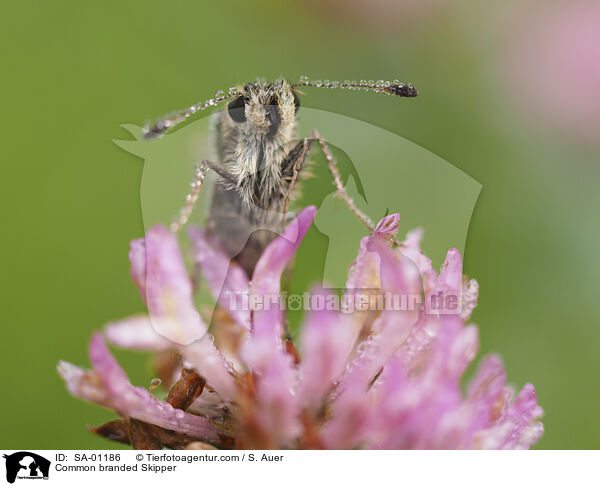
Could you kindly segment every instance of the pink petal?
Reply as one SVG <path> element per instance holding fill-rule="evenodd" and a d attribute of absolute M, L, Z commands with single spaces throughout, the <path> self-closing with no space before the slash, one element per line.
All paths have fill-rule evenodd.
<path fill-rule="evenodd" d="M 499 411 L 494 411 L 494 407 L 503 394 L 506 380 L 506 374 L 500 357 L 496 355 L 490 355 L 483 360 L 468 386 L 467 393 L 467 400 L 476 405 L 483 415 L 483 425 L 486 426 L 492 423 L 495 415 L 497 416 Z"/>
<path fill-rule="evenodd" d="M 460 399 L 458 382 L 439 379 L 440 375 L 431 375 L 427 373 L 415 377 L 411 376 L 398 358 L 394 357 L 386 365 L 377 381 L 382 383 L 373 388 L 374 392 L 375 409 L 373 413 L 376 417 L 375 423 L 369 434 L 369 443 L 372 447 L 390 449 L 425 449 L 458 448 L 466 444 L 466 438 L 462 432 L 468 425 L 468 417 L 459 409 Z"/>
<path fill-rule="evenodd" d="M 425 359 L 430 348 L 438 333 L 441 323 L 446 320 L 446 316 L 458 315 L 463 321 L 468 318 L 477 301 L 477 282 L 473 279 L 465 288 L 466 293 L 462 294 L 462 267 L 462 259 L 459 252 L 453 249 L 449 251 L 439 277 L 430 268 L 430 260 L 419 269 L 424 279 L 423 284 L 425 292 L 425 312 L 414 327 L 402 348 L 398 351 L 398 355 L 408 368 L 417 366 Z M 419 261 L 423 264 L 418 255 L 411 249 L 411 245 L 417 245 L 415 236 L 408 236 L 406 246 L 402 251 L 404 255 L 408 255 L 414 261 Z"/>
<path fill-rule="evenodd" d="M 526 384 L 512 404 L 505 407 L 493 426 L 482 430 L 477 434 L 476 443 L 479 448 L 486 449 L 528 449 L 540 438 L 544 430 L 543 425 L 539 420 L 543 414 L 543 410 L 537 403 L 537 399 L 534 387 L 530 384 Z M 503 394 L 504 401 L 511 400 L 506 388 Z"/>
<path fill-rule="evenodd" d="M 303 325 L 300 337 L 300 352 L 302 357 L 300 370 L 302 379 L 302 383 L 299 394 L 303 404 L 307 408 L 318 408 L 325 394 L 332 388 L 334 381 L 343 373 L 346 361 L 352 344 L 353 332 L 338 312 L 324 309 L 310 311 Z M 314 289 L 310 295 L 325 298 L 331 294 L 322 289 Z"/>
<path fill-rule="evenodd" d="M 157 321 L 158 317 L 151 320 L 148 316 L 135 316 L 116 322 L 107 324 L 104 329 L 105 336 L 110 342 L 118 347 L 146 351 L 161 351 L 173 347 L 173 343 L 161 335 L 157 333 L 152 323 Z"/>
<path fill-rule="evenodd" d="M 410 334 L 396 354 L 403 364 L 408 370 L 413 370 L 420 366 L 424 361 L 438 332 L 441 320 L 440 316 L 435 314 L 421 313 L 420 318 L 412 329 Z"/>
<path fill-rule="evenodd" d="M 389 215 L 380 220 L 372 234 L 361 239 L 359 251 L 357 257 L 350 267 L 348 279 L 346 283 L 346 289 L 363 289 L 380 288 L 381 284 L 379 279 L 380 267 L 380 260 L 378 254 L 370 248 L 371 242 L 378 239 L 384 239 L 390 236 L 395 236 L 398 230 L 399 225 L 400 215 L 396 214 Z M 347 293 L 351 295 L 352 291 Z"/>
<path fill-rule="evenodd" d="M 358 353 L 349 366 L 347 374 L 340 386 L 343 391 L 346 382 L 355 380 L 354 374 L 358 373 L 366 378 L 364 385 L 366 390 L 367 383 L 372 379 L 405 341 L 419 317 L 420 310 L 418 305 L 412 308 L 385 309 L 373 324 L 374 333 L 364 342 L 359 345 Z M 381 261 L 381 280 L 382 290 L 390 294 L 398 296 L 420 296 L 421 286 L 420 275 L 414 263 L 406 258 L 397 250 L 392 248 L 385 240 L 374 238 L 369 243 L 369 250 L 377 253 Z"/>
<path fill-rule="evenodd" d="M 151 319 L 158 318 L 152 323 L 158 332 L 175 343 L 180 344 L 188 344 L 200 338 L 205 334 L 207 327 L 194 307 L 192 286 L 188 276 L 184 261 L 175 235 L 163 226 L 158 225 L 151 228 L 146 235 L 147 265 L 146 280 L 146 300 Z"/>
<path fill-rule="evenodd" d="M 426 295 L 426 304 L 427 312 L 441 314 L 461 314 L 462 290 L 463 283 L 462 266 L 462 258 L 457 249 L 449 249 L 447 255 L 434 288 L 431 293 Z"/>
<path fill-rule="evenodd" d="M 479 344 L 479 335 L 477 327 L 473 325 L 469 325 L 460 329 L 455 338 L 446 363 L 446 372 L 449 376 L 454 377 L 458 381 L 468 366 L 473 360 L 478 352 Z"/>
<path fill-rule="evenodd" d="M 300 416 L 300 400 L 297 393 L 298 372 L 294 366 L 291 355 L 280 349 L 273 349 L 268 338 L 258 338 L 253 340 L 254 347 L 252 356 L 247 349 L 244 355 L 247 362 L 251 365 L 256 388 L 256 419 L 262 430 L 269 436 L 273 443 L 285 447 L 290 447 L 301 431 Z M 271 350 L 259 349 L 270 345 Z"/>
<path fill-rule="evenodd" d="M 405 241 L 403 242 L 403 246 L 407 251 L 411 251 L 421 253 L 420 243 L 423 238 L 424 231 L 423 228 L 417 228 L 408 232 Z"/>
<path fill-rule="evenodd" d="M 399 227 L 400 215 L 399 213 L 396 213 L 386 216 L 379 221 L 372 235 L 388 235 L 393 237 L 397 234 Z"/>
<path fill-rule="evenodd" d="M 470 317 L 474 309 L 477 305 L 479 291 L 479 287 L 478 282 L 474 279 L 472 279 L 463 286 L 462 295 L 462 302 L 461 311 L 460 315 L 463 321 L 467 321 Z"/>
<path fill-rule="evenodd" d="M 509 409 L 508 414 L 508 420 L 512 425 L 510 432 L 502 443 L 502 448 L 507 449 L 528 449 L 540 438 L 543 433 L 543 425 L 537 420 L 543 416 L 543 411 L 537 403 L 537 397 L 534 386 L 527 382 Z"/>
<path fill-rule="evenodd" d="M 470 331 L 460 333 L 463 329 L 459 320 L 454 316 L 443 316 L 435 342 L 425 361 L 420 364 L 419 374 L 413 374 L 407 384 L 392 396 L 396 403 L 388 406 L 389 435 L 379 446 L 390 448 L 430 449 L 467 447 L 470 442 L 469 434 L 470 418 L 468 411 L 461 409 L 459 378 L 466 361 L 473 356 L 472 346 L 476 336 Z M 394 390 L 393 384 L 389 383 L 391 374 L 386 370 L 399 358 L 394 358 L 387 363 L 382 379 L 388 381 L 387 388 Z M 409 370 L 396 364 L 403 370 L 406 376 Z M 385 429 L 380 435 L 386 438 Z M 396 410 L 393 415 L 390 410 Z"/>
<path fill-rule="evenodd" d="M 346 282 L 347 295 L 355 295 L 354 289 L 377 289 L 381 287 L 379 278 L 380 264 L 379 256 L 374 252 L 368 249 L 371 240 L 377 237 L 376 235 L 370 235 L 361 239 L 359 250 L 357 257 L 350 266 L 348 278 Z"/>
<path fill-rule="evenodd" d="M 457 448 L 456 439 L 451 445 L 447 439 L 446 431 L 448 431 L 446 417 L 455 413 L 459 400 L 457 384 L 437 380 L 427 375 L 415 377 L 409 376 L 408 371 L 397 357 L 390 359 L 377 381 L 378 385 L 373 387 L 375 404 L 373 412 L 375 422 L 369 433 L 369 445 L 374 448 L 391 449 L 418 449 Z"/>
<path fill-rule="evenodd" d="M 228 402 L 234 401 L 237 391 L 233 371 L 231 367 L 214 345 L 212 335 L 207 334 L 202 338 L 187 346 L 181 346 L 179 349 L 183 355 L 184 361 L 186 365 L 194 369 L 205 378 L 206 382 L 218 393 L 223 401 Z"/>
<path fill-rule="evenodd" d="M 389 237 L 397 234 L 400 218 L 400 214 L 392 214 L 382 219 L 375 228 L 373 234 L 361 239 L 359 251 L 357 257 L 350 266 L 344 296 L 345 302 L 352 302 L 371 294 L 371 289 L 384 289 L 381 280 L 381 257 L 373 248 L 373 241 L 383 241 L 385 245 L 391 246 L 392 241 Z M 368 312 L 356 311 L 344 316 L 348 326 L 353 328 L 357 338 L 367 318 L 368 321 Z"/>
<path fill-rule="evenodd" d="M 129 258 L 131 265 L 131 276 L 141 295 L 144 302 L 146 301 L 146 271 L 147 265 L 146 248 L 145 239 L 136 239 L 131 241 L 130 245 Z"/>
<path fill-rule="evenodd" d="M 437 278 L 436 272 L 432 268 L 432 260 L 422 253 L 420 246 L 420 242 L 423 236 L 423 230 L 419 228 L 409 232 L 405 240 L 402 244 L 401 250 L 405 257 L 406 257 L 413 261 L 419 270 L 423 283 L 423 287 L 426 294 L 429 293 Z"/>
<path fill-rule="evenodd" d="M 369 396 L 366 392 L 365 383 L 370 377 L 360 371 L 355 373 L 346 381 L 346 385 L 342 394 L 336 398 L 331 409 L 331 418 L 322 426 L 320 438 L 327 449 L 348 449 L 360 447 L 367 438 L 374 415 L 371 413 L 372 409 Z"/>
<path fill-rule="evenodd" d="M 136 317 L 107 325 L 105 331 L 108 340 L 118 346 L 131 349 L 158 351 L 171 348 L 177 349 L 182 354 L 187 367 L 195 369 L 220 396 L 225 401 L 233 401 L 236 391 L 235 382 L 232 369 L 214 345 L 211 334 L 206 334 L 199 340 L 186 346 L 173 346 L 173 343 L 156 333 L 148 318 L 140 317 Z"/>
<path fill-rule="evenodd" d="M 231 260 L 219 246 L 217 242 L 210 239 L 201 229 L 191 226 L 188 232 L 194 248 L 196 261 L 208 283 L 215 298 L 222 308 L 228 311 L 237 323 L 246 329 L 250 328 L 250 313 L 248 309 L 244 309 L 241 305 L 234 307 L 240 298 L 240 294 L 248 292 L 249 281 L 245 272 L 241 267 Z"/>
<path fill-rule="evenodd" d="M 283 271 L 288 263 L 295 254 L 303 238 L 313 221 L 316 211 L 315 206 L 308 206 L 287 227 L 282 235 L 269 244 L 259 259 L 253 274 L 250 292 L 250 297 L 255 296 L 278 299 L 280 295 L 280 282 Z M 283 316 L 279 301 L 273 305 L 265 305 L 265 309 L 253 311 L 253 335 L 258 336 L 266 335 L 271 337 L 274 343 L 280 343 Z"/>
<path fill-rule="evenodd" d="M 91 371 L 83 369 L 69 362 L 60 361 L 57 368 L 59 375 L 65 380 L 67 388 L 71 394 L 81 399 L 95 403 L 108 408 L 112 408 L 112 402 L 105 388 L 99 380 L 95 373 Z"/>
<path fill-rule="evenodd" d="M 69 390 L 79 397 L 113 409 L 122 416 L 130 417 L 160 426 L 166 429 L 184 433 L 210 441 L 215 441 L 219 439 L 217 430 L 206 418 L 200 417 L 175 409 L 168 403 L 156 400 L 145 388 L 132 386 L 127 376 L 109 351 L 101 334 L 95 333 L 91 339 L 89 351 L 94 373 L 82 371 L 71 365 L 61 363 L 59 370 L 66 380 Z M 90 386 L 89 382 L 95 382 L 94 386 Z"/>
<path fill-rule="evenodd" d="M 433 316 L 439 315 L 442 316 L 447 315 L 462 316 L 462 290 L 463 286 L 462 263 L 462 258 L 457 249 L 450 249 L 440 272 L 439 277 L 430 278 L 428 286 L 429 290 L 425 289 L 425 310 L 428 315 Z"/>
<path fill-rule="evenodd" d="M 453 247 L 447 253 L 446 258 L 439 275 L 439 282 L 445 285 L 448 289 L 453 291 L 458 294 L 459 294 L 462 289 L 462 283 L 463 279 L 462 270 L 462 258 L 459 251 Z"/>
<path fill-rule="evenodd" d="M 453 316 L 442 316 L 440 320 L 440 326 L 431 350 L 428 355 L 422 371 L 423 375 L 429 375 L 429 379 L 440 381 L 449 380 L 453 382 L 457 380 L 464 365 L 465 357 L 461 355 L 460 336 L 464 329 L 462 323 L 457 317 Z"/>
<path fill-rule="evenodd" d="M 371 390 L 374 397 L 373 416 L 373 423 L 367 439 L 369 448 L 382 449 L 393 449 L 402 439 L 406 440 L 409 430 L 405 425 L 409 417 L 409 409 L 417 404 L 416 396 L 410 388 L 410 382 L 405 369 L 398 358 L 394 357 L 388 361 L 382 373 Z"/>

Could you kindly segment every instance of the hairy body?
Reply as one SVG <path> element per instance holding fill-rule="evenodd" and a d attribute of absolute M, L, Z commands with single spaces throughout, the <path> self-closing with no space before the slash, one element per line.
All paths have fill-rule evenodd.
<path fill-rule="evenodd" d="M 209 231 L 216 236 L 230 257 L 234 259 L 250 274 L 265 246 L 282 231 L 284 222 L 285 199 L 289 192 L 295 164 L 302 152 L 302 142 L 298 142 L 296 112 L 298 104 L 297 97 L 287 82 L 281 81 L 276 83 L 262 83 L 247 84 L 242 95 L 231 102 L 228 109 L 218 114 L 214 125 L 218 163 L 227 173 L 220 176 L 214 189 L 208 224 Z"/>

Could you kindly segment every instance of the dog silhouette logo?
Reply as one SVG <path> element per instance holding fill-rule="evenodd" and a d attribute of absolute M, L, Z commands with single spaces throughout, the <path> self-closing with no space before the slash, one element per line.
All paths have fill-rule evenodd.
<path fill-rule="evenodd" d="M 48 479 L 51 462 L 45 458 L 37 454 L 25 451 L 21 451 L 8 455 L 4 454 L 6 469 L 6 478 L 9 483 L 14 483 L 17 478 L 36 479 Z"/>

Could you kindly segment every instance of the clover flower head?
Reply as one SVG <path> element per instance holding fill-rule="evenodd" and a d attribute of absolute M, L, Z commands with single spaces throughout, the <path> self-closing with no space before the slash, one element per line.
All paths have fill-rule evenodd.
<path fill-rule="evenodd" d="M 251 308 L 231 304 L 242 295 L 251 301 L 281 295 L 281 275 L 296 252 L 317 211 L 309 206 L 264 250 L 250 281 L 243 270 L 230 260 L 211 237 L 198 227 L 188 230 L 195 266 L 188 272 L 176 236 L 160 225 L 149 229 L 144 239 L 132 241 L 130 255 L 132 277 L 148 309 L 148 316 L 136 316 L 107 325 L 102 333 L 93 334 L 89 349 L 92 370 L 86 370 L 62 361 L 58 368 L 72 394 L 116 411 L 122 418 L 93 429 L 98 434 L 142 448 L 339 448 L 430 449 L 481 448 L 516 449 L 529 448 L 544 432 L 534 387 L 528 383 L 517 394 L 507 384 L 503 364 L 497 355 L 486 356 L 464 389 L 460 380 L 479 349 L 477 327 L 466 324 L 477 301 L 478 283 L 463 276 L 461 254 L 452 248 L 438 274 L 420 248 L 420 231 L 410 232 L 404 242 L 397 244 L 395 237 L 399 226 L 399 214 L 383 217 L 372 234 L 362 239 L 341 299 L 347 301 L 367 295 L 384 305 L 357 307 L 351 312 L 325 306 L 308 310 L 296 346 L 286 334 L 286 314 L 281 304 Z M 156 352 L 157 373 L 170 392 L 160 401 L 147 389 L 133 386 L 105 344 L 107 340 L 116 346 Z M 210 328 L 193 303 L 200 273 L 217 301 Z M 310 294 L 321 302 L 336 302 L 336 294 L 318 286 Z M 413 296 L 420 305 L 397 305 L 403 296 Z M 451 310 L 439 305 L 440 300 L 451 304 Z"/>

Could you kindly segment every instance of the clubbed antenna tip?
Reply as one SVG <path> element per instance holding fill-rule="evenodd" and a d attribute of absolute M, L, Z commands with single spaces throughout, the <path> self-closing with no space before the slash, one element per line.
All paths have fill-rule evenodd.
<path fill-rule="evenodd" d="M 414 86 L 410 84 L 393 84 L 383 90 L 390 94 L 403 97 L 416 97 L 418 94 L 418 92 Z"/>
<path fill-rule="evenodd" d="M 415 87 L 411 84 L 402 83 L 396 79 L 393 82 L 381 80 L 377 81 L 370 80 L 350 81 L 347 80 L 342 82 L 338 81 L 320 80 L 310 80 L 306 77 L 301 77 L 299 82 L 292 84 L 292 86 L 302 86 L 322 88 L 331 88 L 355 90 L 363 90 L 370 91 L 403 97 L 415 97 L 419 94 Z"/>

